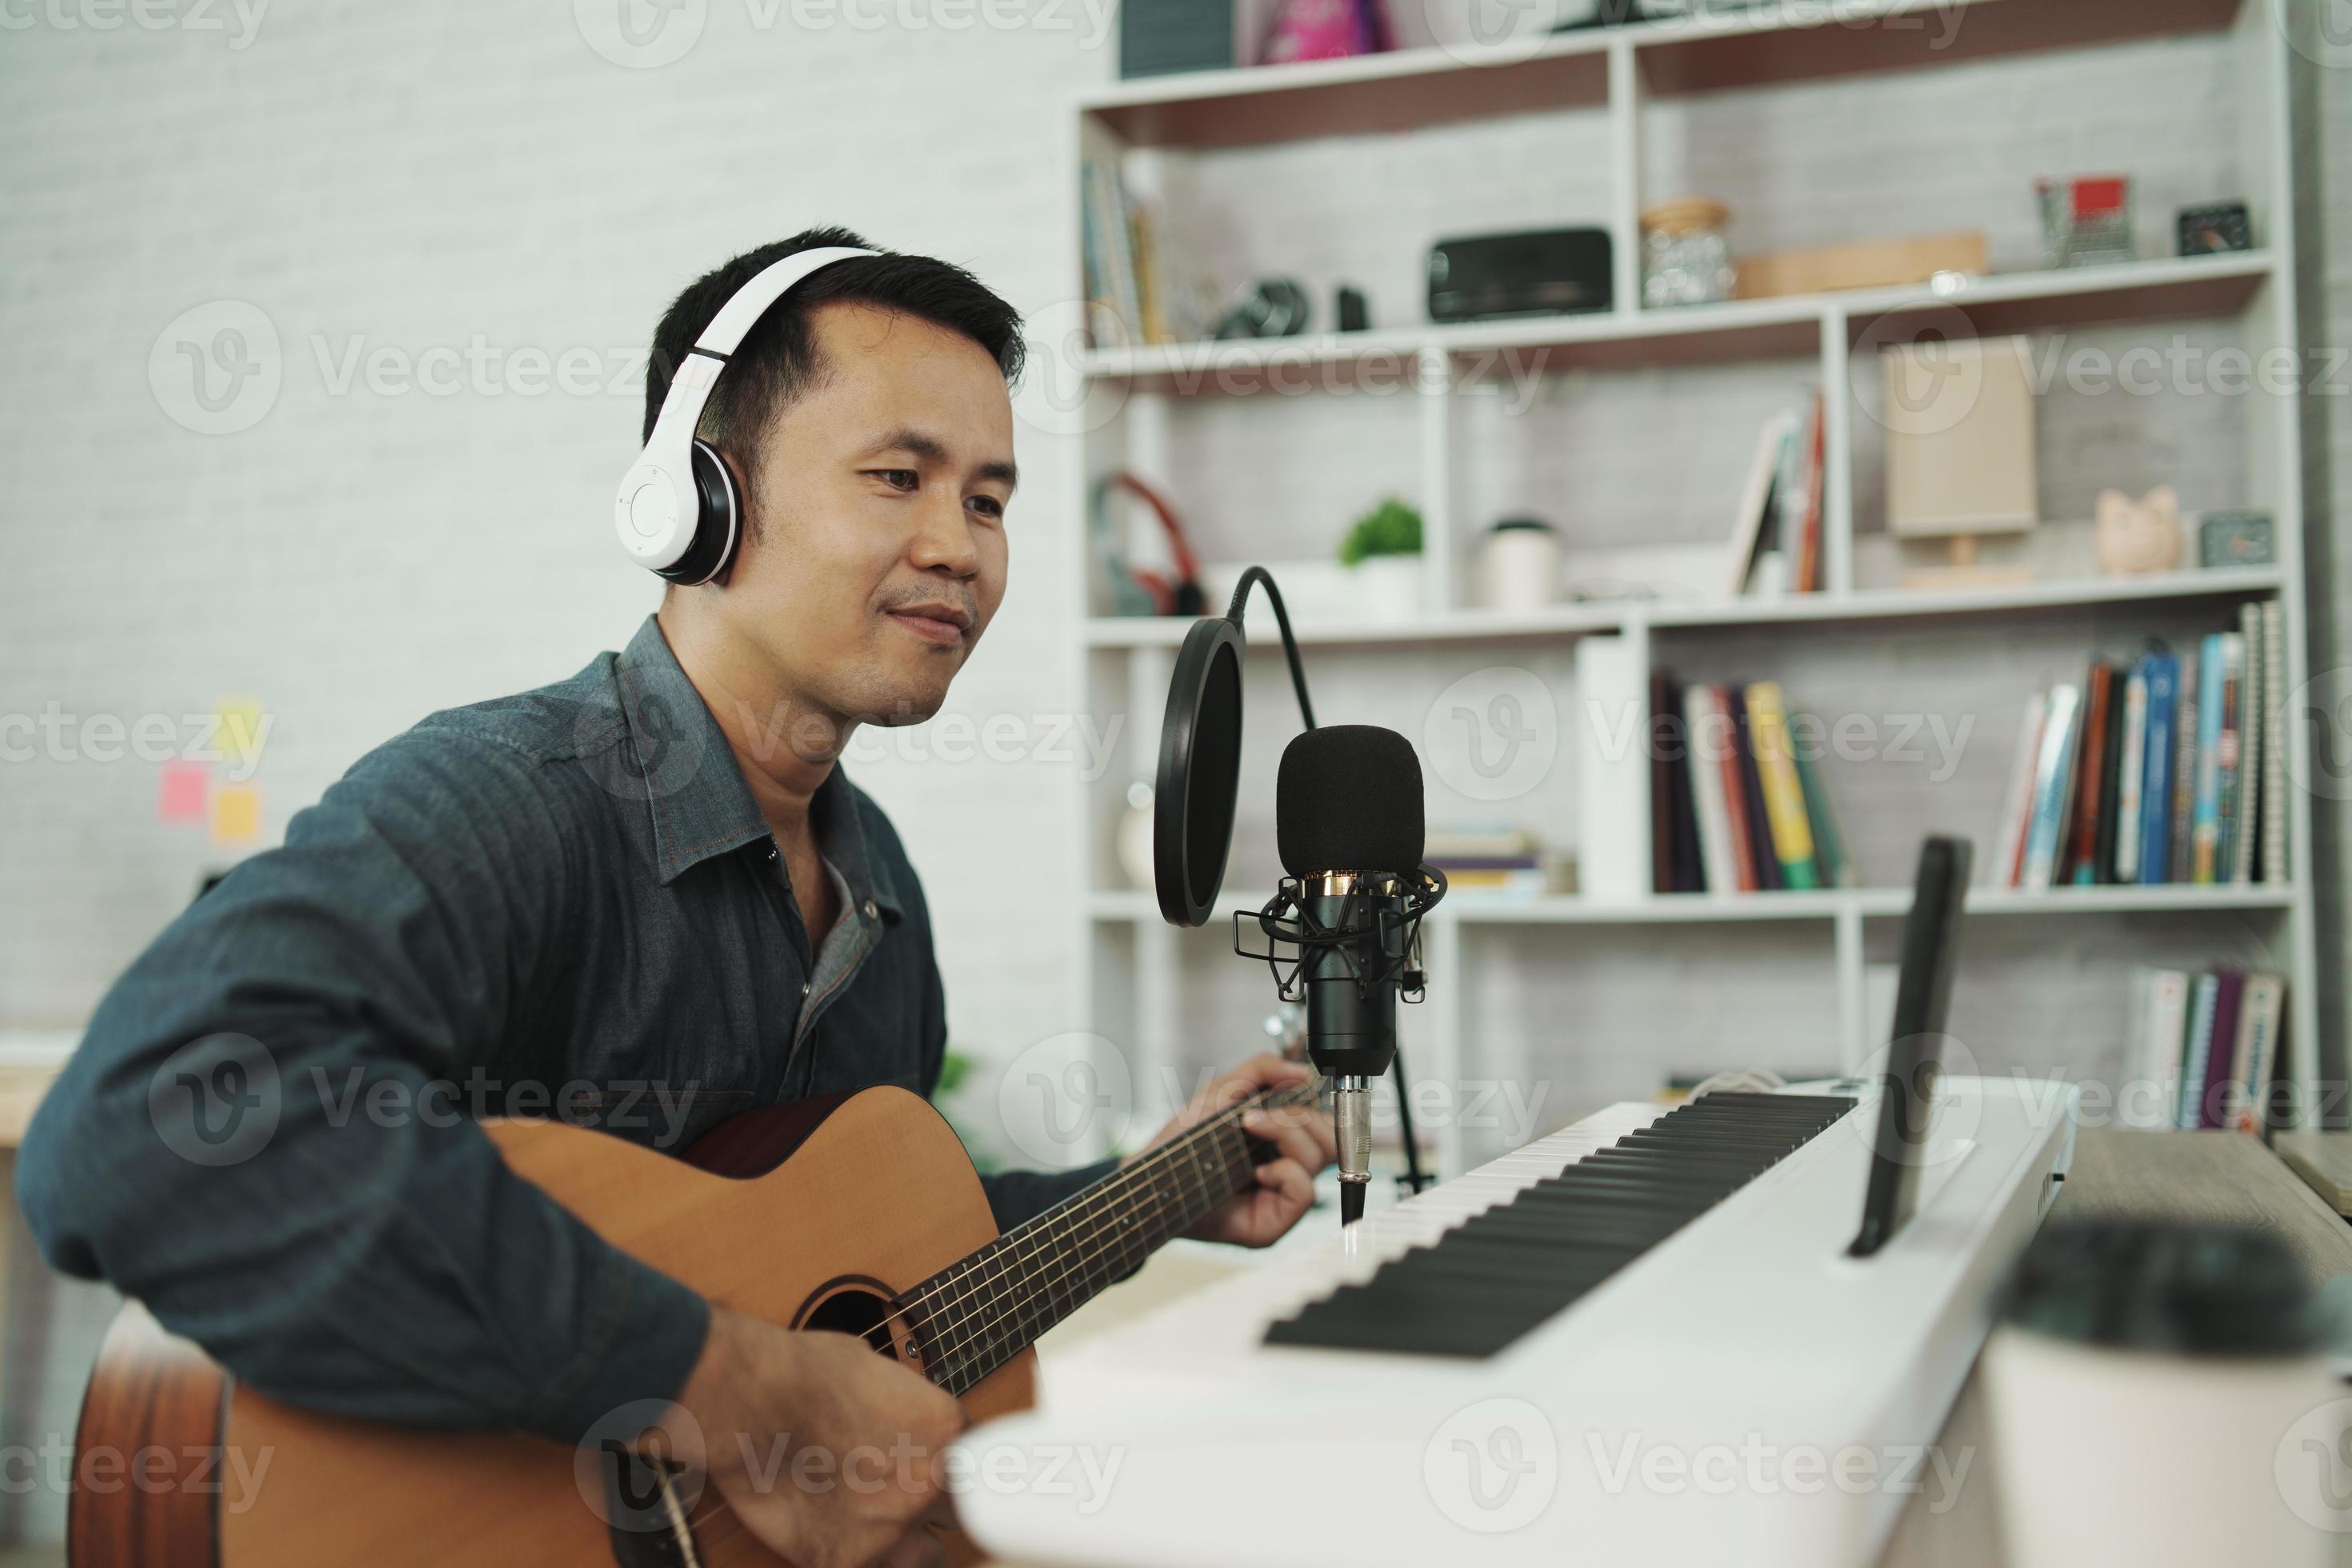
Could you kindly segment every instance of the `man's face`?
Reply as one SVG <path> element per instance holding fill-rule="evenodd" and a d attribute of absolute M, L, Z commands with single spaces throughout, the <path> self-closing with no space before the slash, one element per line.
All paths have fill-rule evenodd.
<path fill-rule="evenodd" d="M 994 360 L 973 340 L 915 317 L 839 300 L 816 307 L 809 321 L 823 372 L 765 432 L 750 502 L 756 532 L 744 541 L 719 600 L 720 612 L 771 659 L 790 692 L 835 719 L 891 725 L 932 716 L 1002 600 L 1008 568 L 1004 515 L 1013 486 L 1013 420 L 1008 389 Z"/>

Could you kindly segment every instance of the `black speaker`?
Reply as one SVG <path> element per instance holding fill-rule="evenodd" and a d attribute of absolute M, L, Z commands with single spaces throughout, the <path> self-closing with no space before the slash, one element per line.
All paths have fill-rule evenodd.
<path fill-rule="evenodd" d="M 1432 247 L 1428 266 L 1428 313 L 1433 322 L 1454 322 L 1525 315 L 1606 311 L 1612 306 L 1612 242 L 1605 228 L 1577 227 L 1445 239 Z"/>

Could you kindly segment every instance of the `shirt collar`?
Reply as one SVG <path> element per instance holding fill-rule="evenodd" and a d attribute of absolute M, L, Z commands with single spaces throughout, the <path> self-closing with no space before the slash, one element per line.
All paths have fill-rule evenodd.
<path fill-rule="evenodd" d="M 656 617 L 649 615 L 616 662 L 616 682 L 626 729 L 626 776 L 648 805 L 657 878 L 667 885 L 701 861 L 772 837 L 720 727 L 671 650 Z M 860 905 L 870 900 L 897 916 L 902 912 L 891 870 L 871 855 L 859 795 L 836 763 L 812 800 L 812 827 L 819 852 L 837 868 Z"/>

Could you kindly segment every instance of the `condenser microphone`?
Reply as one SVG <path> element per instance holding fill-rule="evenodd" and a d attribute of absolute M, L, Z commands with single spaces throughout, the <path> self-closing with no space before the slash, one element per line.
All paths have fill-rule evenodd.
<path fill-rule="evenodd" d="M 1292 740 L 1280 761 L 1276 791 L 1277 848 L 1286 875 L 1274 900 L 1255 918 L 1272 943 L 1266 953 L 1285 998 L 1306 1002 L 1307 1054 L 1331 1085 L 1344 1226 L 1361 1216 L 1370 1177 L 1371 1085 L 1389 1071 L 1397 1051 L 1398 1002 L 1420 1000 L 1424 984 L 1418 942 L 1421 919 L 1444 892 L 1444 876 L 1422 864 L 1425 832 L 1423 778 L 1417 756 L 1402 734 L 1376 726 L 1345 725 L 1311 729 Z"/>

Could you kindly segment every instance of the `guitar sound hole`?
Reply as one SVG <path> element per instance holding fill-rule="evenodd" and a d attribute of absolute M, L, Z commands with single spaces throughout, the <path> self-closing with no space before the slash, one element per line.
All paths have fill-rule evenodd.
<path fill-rule="evenodd" d="M 863 1338 L 879 1352 L 895 1356 L 898 1353 L 891 1334 L 888 1300 L 877 1293 L 853 1287 L 840 1289 L 821 1298 L 798 1324 L 800 1328 L 848 1333 Z"/>

